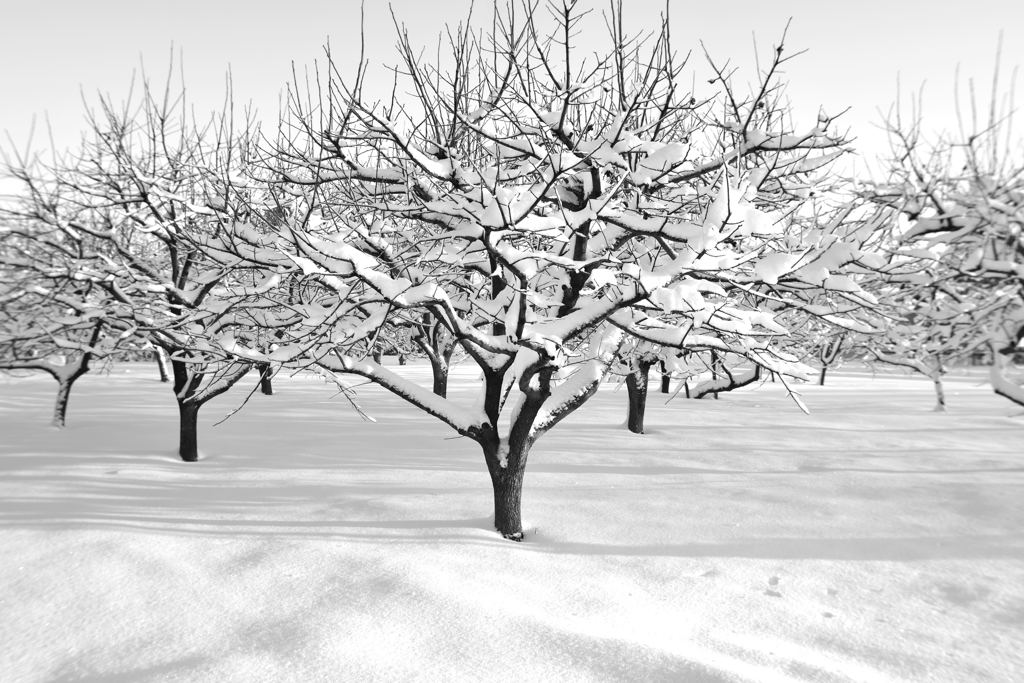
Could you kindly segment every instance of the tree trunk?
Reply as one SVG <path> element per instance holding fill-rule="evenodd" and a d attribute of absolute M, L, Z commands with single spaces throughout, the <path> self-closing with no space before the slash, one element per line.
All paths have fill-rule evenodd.
<path fill-rule="evenodd" d="M 51 423 L 53 427 L 62 428 L 65 426 L 67 409 L 71 389 L 76 377 L 72 377 L 58 380 L 58 389 Z"/>
<path fill-rule="evenodd" d="M 456 347 L 454 342 L 439 323 L 431 320 L 430 316 L 425 314 L 423 318 L 422 329 L 413 339 L 416 344 L 430 363 L 432 371 L 433 393 L 441 397 L 446 397 L 450 362 Z"/>
<path fill-rule="evenodd" d="M 626 380 L 628 399 L 628 407 L 627 428 L 632 432 L 638 434 L 644 434 L 644 419 L 648 386 L 650 364 L 645 362 L 638 362 L 636 367 L 627 375 Z"/>
<path fill-rule="evenodd" d="M 52 374 L 58 383 L 58 389 L 55 401 L 51 425 L 57 428 L 63 428 L 66 423 L 67 409 L 72 388 L 79 378 L 88 372 L 92 353 L 86 353 L 76 360 L 74 369 L 68 374 L 58 373 Z M 92 344 L 96 342 L 94 336 Z"/>
<path fill-rule="evenodd" d="M 398 362 L 400 366 L 405 366 L 407 363 L 407 356 L 404 354 L 399 354 L 398 358 Z"/>
<path fill-rule="evenodd" d="M 375 363 L 382 364 L 382 360 L 383 356 L 382 351 L 378 350 L 374 350 L 371 355 Z"/>
<path fill-rule="evenodd" d="M 198 414 L 200 405 L 194 402 L 179 402 L 180 429 L 179 434 L 179 457 L 186 462 L 194 462 L 198 460 L 197 432 Z"/>
<path fill-rule="evenodd" d="M 660 387 L 661 393 L 666 394 L 670 393 L 671 374 L 667 369 L 666 363 L 662 360 L 660 364 L 661 378 L 661 383 Z"/>
<path fill-rule="evenodd" d="M 942 379 L 940 374 L 936 373 L 932 378 L 937 400 L 934 410 L 937 412 L 944 412 L 946 409 L 946 404 Z"/>
<path fill-rule="evenodd" d="M 446 397 L 448 381 L 449 365 L 443 359 L 431 357 L 430 360 L 432 370 L 433 384 L 432 390 L 434 394 L 441 397 Z"/>
<path fill-rule="evenodd" d="M 724 369 L 720 355 L 718 354 L 716 350 L 711 350 L 710 354 L 711 356 L 711 367 L 712 379 L 716 380 L 723 374 Z M 719 398 L 719 394 L 716 390 L 713 394 L 713 399 L 718 400 Z"/>
<path fill-rule="evenodd" d="M 495 528 L 505 538 L 516 541 L 521 541 L 523 537 L 521 515 L 522 484 L 524 472 L 523 468 L 519 468 L 513 471 L 506 470 L 506 474 L 497 478 L 492 478 L 492 483 L 494 498 Z"/>
<path fill-rule="evenodd" d="M 166 353 L 160 346 L 153 349 L 159 372 L 160 382 L 165 383 L 170 381 L 170 374 L 167 365 L 168 362 Z"/>
<path fill-rule="evenodd" d="M 260 375 L 260 385 L 261 393 L 265 395 L 273 395 L 274 393 L 272 381 L 273 373 L 270 363 L 256 363 L 256 368 Z"/>
<path fill-rule="evenodd" d="M 503 537 L 517 542 L 523 539 L 521 512 L 522 488 L 528 451 L 524 450 L 518 454 L 510 453 L 505 454 L 506 460 L 503 468 L 497 447 L 484 446 L 485 455 L 492 484 L 494 504 L 494 524 L 496 529 Z"/>
<path fill-rule="evenodd" d="M 831 364 L 837 361 L 845 341 L 845 334 L 837 338 L 833 338 L 822 344 L 819 348 L 818 356 L 822 365 L 819 377 L 819 386 L 824 386 L 827 371 Z"/>

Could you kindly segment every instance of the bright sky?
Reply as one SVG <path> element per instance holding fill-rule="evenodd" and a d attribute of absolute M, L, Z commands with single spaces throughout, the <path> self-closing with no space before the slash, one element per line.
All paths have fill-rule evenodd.
<path fill-rule="evenodd" d="M 100 90 L 121 100 L 141 59 L 150 75 L 162 79 L 173 46 L 182 56 L 191 100 L 201 111 L 218 106 L 223 96 L 225 71 L 231 66 L 237 99 L 251 99 L 260 109 L 276 115 L 277 94 L 290 76 L 293 61 L 301 69 L 322 55 L 322 46 L 328 35 L 340 62 L 354 62 L 359 36 L 359 2 L 352 0 L 291 0 L 287 3 L 262 0 L 79 0 L 22 2 L 0 0 L 0 125 L 19 146 L 26 142 L 33 116 L 49 115 L 58 145 L 74 143 L 82 129 L 82 92 L 90 102 Z M 1008 78 L 1013 66 L 1024 66 L 1024 3 L 1017 0 L 973 0 L 969 3 L 946 0 L 861 0 L 854 2 L 795 0 L 732 0 L 728 2 L 692 2 L 672 1 L 672 30 L 678 51 L 697 50 L 694 62 L 702 65 L 698 42 L 702 38 L 712 56 L 752 69 L 754 33 L 764 56 L 792 16 L 788 48 L 810 50 L 787 68 L 791 96 L 799 120 L 813 121 L 821 104 L 830 113 L 851 106 L 847 119 L 865 152 L 881 151 L 885 137 L 871 125 L 879 122 L 878 108 L 887 109 L 897 96 L 897 72 L 906 97 L 926 82 L 926 120 L 938 126 L 953 126 L 953 80 L 958 63 L 963 77 L 975 76 L 983 93 L 988 93 L 999 35 L 1003 31 L 1003 66 Z M 445 23 L 463 18 L 469 1 L 391 0 L 396 15 L 407 23 L 415 42 L 431 46 Z M 366 17 L 369 57 L 377 65 L 393 61 L 393 31 L 386 3 L 367 0 Z M 634 32 L 652 26 L 665 3 L 658 0 L 628 0 L 627 30 Z M 580 40 L 594 49 L 603 39 L 602 24 L 597 20 Z M 608 6 L 603 0 L 583 0 L 584 4 L 602 11 Z M 481 17 L 491 11 L 485 2 L 478 2 L 477 14 Z M 36 147 L 46 142 L 38 130 Z"/>

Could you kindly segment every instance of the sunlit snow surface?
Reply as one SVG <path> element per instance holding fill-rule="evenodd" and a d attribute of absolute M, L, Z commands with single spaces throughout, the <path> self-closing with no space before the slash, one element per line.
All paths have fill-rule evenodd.
<path fill-rule="evenodd" d="M 813 415 L 801 415 L 778 385 L 766 384 L 709 401 L 672 401 L 652 392 L 644 437 L 624 431 L 625 391 L 606 384 L 592 401 L 541 439 L 529 458 L 524 497 L 525 543 L 502 541 L 490 527 L 491 495 L 483 458 L 475 445 L 371 386 L 359 388 L 359 402 L 378 422 L 364 422 L 332 388 L 313 377 L 279 378 L 275 397 L 254 396 L 247 408 L 221 426 L 211 427 L 245 395 L 238 389 L 203 408 L 199 463 L 175 461 L 176 415 L 170 389 L 155 380 L 156 369 L 142 364 L 84 377 L 72 394 L 67 430 L 47 427 L 55 384 L 47 377 L 0 379 L 0 681 L 670 680 L 675 681 L 1024 681 L 1024 419 L 973 376 L 960 375 L 948 381 L 949 414 L 934 413 L 929 381 L 848 371 L 829 376 L 829 385 L 800 387 Z M 455 368 L 451 394 L 471 406 L 478 383 L 470 368 Z M 426 380 L 426 366 L 396 369 Z"/>

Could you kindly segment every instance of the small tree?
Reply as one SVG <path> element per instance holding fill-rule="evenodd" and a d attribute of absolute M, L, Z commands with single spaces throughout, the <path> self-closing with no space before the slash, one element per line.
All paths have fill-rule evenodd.
<path fill-rule="evenodd" d="M 818 384 L 822 387 L 825 383 L 826 375 L 829 368 L 833 366 L 839 361 L 846 342 L 846 333 L 840 332 L 825 337 L 817 346 L 817 355 L 820 366 Z"/>

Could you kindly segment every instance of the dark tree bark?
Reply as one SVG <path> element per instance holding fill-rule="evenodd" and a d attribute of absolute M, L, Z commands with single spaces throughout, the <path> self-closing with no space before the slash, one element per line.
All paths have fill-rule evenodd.
<path fill-rule="evenodd" d="M 382 351 L 374 349 L 371 355 L 374 361 L 378 364 L 382 363 L 383 356 Z"/>
<path fill-rule="evenodd" d="M 154 354 L 159 373 L 160 380 L 162 383 L 166 383 L 170 381 L 170 374 L 168 368 L 168 362 L 166 353 L 161 347 L 154 347 Z"/>
<path fill-rule="evenodd" d="M 711 350 L 710 354 L 711 358 L 711 368 L 712 380 L 717 380 L 726 374 L 726 370 L 723 359 L 716 350 Z M 713 399 L 718 400 L 719 398 L 719 394 L 716 390 L 713 394 Z"/>
<path fill-rule="evenodd" d="M 404 354 L 399 354 L 398 358 L 398 362 L 400 366 L 405 366 L 407 363 L 407 356 Z"/>
<path fill-rule="evenodd" d="M 449 367 L 447 362 L 440 358 L 430 357 L 430 361 L 432 372 L 432 390 L 435 395 L 442 397 L 446 397 L 448 380 Z"/>
<path fill-rule="evenodd" d="M 663 359 L 660 363 L 661 379 L 661 383 L 660 387 L 661 393 L 666 394 L 670 393 L 671 374 L 667 369 L 666 363 Z"/>
<path fill-rule="evenodd" d="M 255 366 L 260 375 L 260 385 L 261 393 L 269 396 L 274 394 L 272 378 L 273 378 L 273 371 L 271 365 L 268 363 L 256 363 Z"/>
<path fill-rule="evenodd" d="M 521 378 L 519 388 L 526 394 L 505 440 L 499 438 L 495 428 L 503 395 L 502 388 L 502 379 L 507 368 L 497 371 L 484 370 L 484 413 L 489 417 L 489 423 L 476 438 L 482 448 L 491 480 L 494 497 L 494 521 L 496 530 L 505 538 L 516 541 L 523 540 L 521 513 L 522 485 L 529 452 L 535 437 L 530 434 L 541 407 L 550 395 L 550 383 L 554 367 L 541 368 L 534 376 L 536 384 L 528 377 Z"/>
<path fill-rule="evenodd" d="M 55 402 L 51 425 L 58 428 L 63 428 L 66 423 L 66 415 L 69 398 L 72 387 L 77 377 L 73 375 L 71 378 L 63 379 L 58 379 L 58 389 Z"/>
<path fill-rule="evenodd" d="M 819 385 L 823 386 L 825 383 L 826 374 L 829 367 L 837 360 L 842 349 L 845 339 L 845 335 L 824 342 L 819 349 L 819 359 L 822 365 L 819 377 Z"/>
<path fill-rule="evenodd" d="M 644 434 L 644 419 L 648 389 L 649 371 L 653 362 L 646 360 L 637 360 L 636 365 L 626 377 L 626 381 L 628 400 L 627 428 L 633 433 Z"/>
<path fill-rule="evenodd" d="M 186 462 L 194 462 L 198 460 L 198 450 L 197 437 L 199 404 L 194 402 L 179 402 L 179 457 Z"/>
<path fill-rule="evenodd" d="M 65 374 L 61 372 L 52 374 L 58 383 L 58 388 L 51 425 L 58 428 L 63 428 L 66 424 L 67 409 L 72 388 L 79 378 L 88 373 L 93 355 L 92 351 L 84 351 L 73 364 L 69 364 L 65 369 L 73 368 L 70 373 Z M 89 348 L 95 347 L 99 340 L 103 325 L 98 323 L 93 328 L 88 344 Z"/>
<path fill-rule="evenodd" d="M 723 378 L 728 380 L 725 382 L 713 382 L 710 386 L 706 383 L 697 386 L 690 392 L 688 392 L 688 397 L 695 399 L 702 399 L 708 396 L 714 396 L 717 400 L 719 393 L 726 392 L 745 387 L 760 380 L 762 369 L 761 365 L 755 365 L 750 374 L 745 377 L 741 375 L 736 376 L 722 365 Z"/>
<path fill-rule="evenodd" d="M 432 390 L 435 395 L 446 398 L 450 363 L 456 347 L 455 342 L 446 332 L 442 325 L 428 315 L 424 315 L 419 332 L 414 336 L 413 341 L 426 357 L 430 363 L 432 371 Z"/>
<path fill-rule="evenodd" d="M 937 400 L 936 406 L 934 410 L 937 412 L 944 412 L 946 409 L 946 404 L 942 379 L 941 374 L 937 373 L 932 377 Z"/>
<path fill-rule="evenodd" d="M 71 390 L 75 382 L 89 370 L 88 355 L 81 357 L 72 363 L 60 366 L 47 361 L 4 361 L 0 358 L 0 369 L 38 370 L 47 373 L 58 383 L 58 387 L 51 417 L 51 425 L 57 428 L 64 428 L 66 421 L 66 416 Z"/>
<path fill-rule="evenodd" d="M 189 363 L 182 360 L 175 360 L 172 354 L 171 363 L 174 380 L 174 391 L 179 410 L 179 457 L 186 462 L 195 462 L 198 458 L 198 438 L 197 434 L 199 410 L 205 403 L 228 390 L 253 368 L 252 364 L 239 363 L 224 369 L 214 385 L 203 388 L 204 373 L 200 371 L 189 373 Z"/>
<path fill-rule="evenodd" d="M 453 339 L 445 338 L 439 338 L 438 343 L 439 347 L 438 352 L 438 364 L 435 369 L 434 364 L 433 355 L 431 358 L 433 377 L 433 390 L 435 394 L 442 397 L 446 397 L 451 361 L 455 351 L 456 347 Z M 439 335 L 444 333 L 440 330 L 438 330 Z"/>
<path fill-rule="evenodd" d="M 195 462 L 198 458 L 197 433 L 198 412 L 201 405 L 196 399 L 195 395 L 201 383 L 201 375 L 189 373 L 188 365 L 185 361 L 171 359 L 171 364 L 174 380 L 173 388 L 179 411 L 179 436 L 178 453 L 180 458 L 186 462 Z"/>
<path fill-rule="evenodd" d="M 492 485 L 494 504 L 494 522 L 496 530 L 505 538 L 516 541 L 521 541 L 523 537 L 521 516 L 522 488 L 528 451 L 512 452 L 505 453 L 505 467 L 501 463 L 501 455 L 496 447 L 484 446 L 485 454 Z"/>
<path fill-rule="evenodd" d="M 936 405 L 934 409 L 937 412 L 945 412 L 946 408 L 946 403 L 943 382 L 943 377 L 945 373 L 944 365 L 941 358 L 936 358 L 931 377 L 936 395 Z"/>

